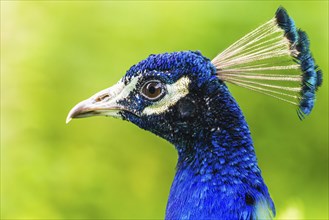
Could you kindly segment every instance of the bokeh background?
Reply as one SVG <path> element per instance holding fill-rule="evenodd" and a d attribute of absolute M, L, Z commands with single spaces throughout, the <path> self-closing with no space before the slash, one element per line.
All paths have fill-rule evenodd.
<path fill-rule="evenodd" d="M 244 112 L 251 129 L 260 166 L 276 206 L 278 219 L 328 219 L 328 1 L 280 1 L 186 2 L 52 1 L 1 1 L 1 219 L 158 219 L 163 218 L 168 194 L 175 170 L 177 156 L 173 147 L 167 142 L 129 123 L 113 119 L 97 117 L 73 121 L 68 125 L 64 124 L 67 113 L 76 103 L 115 83 L 130 66 L 145 58 L 150 54 L 186 50 L 200 50 L 205 56 L 212 58 L 240 37 L 271 18 L 279 5 L 283 5 L 301 28 L 308 32 L 314 57 L 324 73 L 324 82 L 318 93 L 316 105 L 311 115 L 302 122 L 298 119 L 294 107 L 271 98 L 235 87 L 230 88 Z"/>

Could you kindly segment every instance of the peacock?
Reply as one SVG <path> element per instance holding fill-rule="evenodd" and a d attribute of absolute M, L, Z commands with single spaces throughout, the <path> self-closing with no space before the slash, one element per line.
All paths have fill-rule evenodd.
<path fill-rule="evenodd" d="M 272 219 L 275 215 L 275 207 L 258 165 L 249 128 L 243 114 L 228 88 L 226 84 L 233 84 L 286 102 L 296 107 L 297 116 L 301 119 L 310 114 L 315 102 L 315 94 L 322 81 L 322 72 L 315 63 L 309 48 L 309 41 L 305 32 L 296 28 L 295 23 L 284 8 L 279 6 L 273 18 L 241 38 L 211 60 L 202 55 L 200 51 L 186 51 L 157 54 L 153 54 L 130 68 L 119 82 L 113 86 L 97 93 L 90 98 L 79 103 L 68 114 L 67 123 L 73 118 L 81 118 L 93 116 L 108 116 L 128 121 L 167 140 L 174 145 L 178 153 L 176 172 L 170 191 L 165 218 L 171 219 Z"/>

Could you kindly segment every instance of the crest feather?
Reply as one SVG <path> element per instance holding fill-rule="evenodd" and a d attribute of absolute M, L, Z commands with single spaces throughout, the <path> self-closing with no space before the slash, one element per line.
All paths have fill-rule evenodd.
<path fill-rule="evenodd" d="M 252 31 L 237 41 L 221 53 L 215 57 L 212 61 L 217 70 L 217 76 L 223 81 L 267 95 L 289 103 L 298 106 L 297 114 L 301 119 L 310 113 L 313 107 L 315 99 L 315 92 L 322 82 L 322 73 L 319 69 L 314 60 L 309 49 L 309 41 L 305 32 L 299 29 L 297 30 L 293 20 L 283 7 L 279 7 L 274 18 Z"/>

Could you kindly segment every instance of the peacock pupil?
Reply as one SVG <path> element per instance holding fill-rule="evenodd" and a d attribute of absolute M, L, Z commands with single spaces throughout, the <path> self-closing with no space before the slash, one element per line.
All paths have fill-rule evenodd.
<path fill-rule="evenodd" d="M 156 92 L 156 88 L 154 86 L 150 85 L 148 88 L 148 92 L 152 94 L 154 94 Z"/>
<path fill-rule="evenodd" d="M 156 81 L 152 81 L 145 84 L 142 89 L 142 93 L 145 97 L 150 99 L 153 100 L 158 98 L 162 95 L 163 91 L 161 82 Z"/>

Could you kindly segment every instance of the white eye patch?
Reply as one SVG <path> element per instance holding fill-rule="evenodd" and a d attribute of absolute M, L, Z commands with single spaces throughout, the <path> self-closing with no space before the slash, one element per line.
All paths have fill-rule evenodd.
<path fill-rule="evenodd" d="M 167 93 L 163 98 L 149 106 L 144 109 L 142 113 L 144 115 L 160 114 L 164 112 L 170 107 L 174 105 L 182 98 L 186 96 L 189 92 L 188 88 L 190 81 L 190 79 L 186 76 L 182 77 L 178 80 L 178 81 L 173 84 L 169 85 L 166 85 Z"/>

